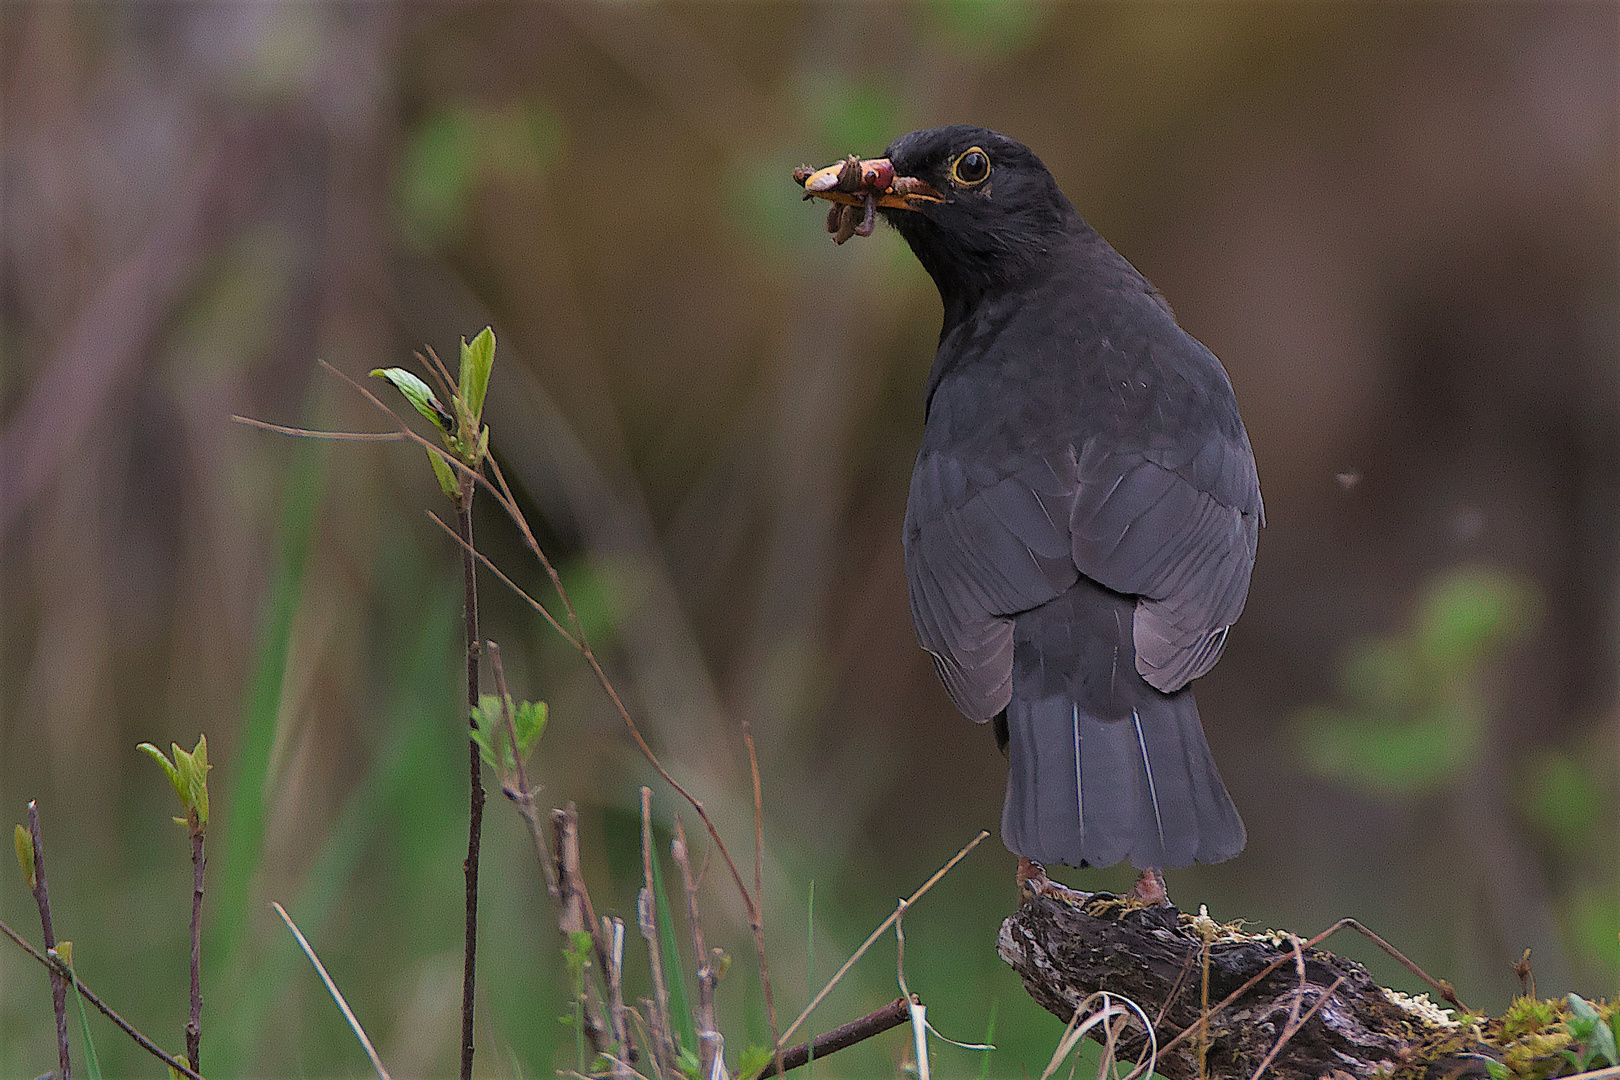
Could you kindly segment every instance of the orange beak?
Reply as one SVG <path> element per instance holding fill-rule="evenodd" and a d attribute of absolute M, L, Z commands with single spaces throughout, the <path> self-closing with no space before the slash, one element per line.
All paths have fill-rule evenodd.
<path fill-rule="evenodd" d="M 870 196 L 878 207 L 915 210 L 922 204 L 943 202 L 944 198 L 935 188 L 918 178 L 897 176 L 892 162 L 888 158 L 864 159 L 851 155 L 842 161 L 813 172 L 805 166 L 795 170 L 794 177 L 804 188 L 807 197 L 817 197 L 850 206 L 864 206 Z"/>

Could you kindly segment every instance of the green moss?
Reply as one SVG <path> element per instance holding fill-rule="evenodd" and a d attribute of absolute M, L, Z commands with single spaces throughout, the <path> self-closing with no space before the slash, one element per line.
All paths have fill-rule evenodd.
<path fill-rule="evenodd" d="M 1524 1080 L 1541 1080 L 1558 1075 L 1561 1065 L 1567 1064 L 1560 1053 L 1574 1042 L 1566 1031 L 1548 1030 L 1524 1035 L 1503 1049 L 1503 1061 L 1513 1075 Z"/>
<path fill-rule="evenodd" d="M 1558 1022 L 1558 1011 L 1552 1001 L 1520 996 L 1512 1002 L 1502 1017 L 1501 1023 L 1503 1039 L 1510 1042 L 1532 1034 L 1538 1033 Z"/>

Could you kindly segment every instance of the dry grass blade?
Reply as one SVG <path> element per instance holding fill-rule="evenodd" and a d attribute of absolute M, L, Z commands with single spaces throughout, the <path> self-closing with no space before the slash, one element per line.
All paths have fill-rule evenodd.
<path fill-rule="evenodd" d="M 383 1080 L 391 1080 L 390 1076 L 357 1018 L 307 940 L 281 905 L 273 900 L 271 905 L 286 925 L 320 977 L 368 1056 L 378 1076 Z"/>
<path fill-rule="evenodd" d="M 960 850 L 910 896 L 900 902 L 893 913 L 880 924 L 845 962 L 823 988 L 810 1002 L 778 1040 L 778 1046 L 784 1045 L 851 968 L 864 954 L 901 916 L 906 907 L 913 904 L 952 869 L 990 834 L 982 829 L 978 835 Z"/>
<path fill-rule="evenodd" d="M 1075 1047 L 1096 1028 L 1113 1020 L 1126 1022 L 1134 1015 L 1143 1027 L 1146 1037 L 1143 1053 L 1129 1073 L 1121 1080 L 1134 1080 L 1149 1075 L 1157 1063 L 1159 1052 L 1154 1031 L 1145 1013 L 1133 1000 L 1101 991 L 1090 995 L 1079 1003 L 1040 1080 L 1049 1080 L 1074 1051 Z M 1113 1050 L 1119 1031 L 1106 1029 L 1107 1037 L 1101 1067 L 1105 1070 L 1112 1066 Z"/>

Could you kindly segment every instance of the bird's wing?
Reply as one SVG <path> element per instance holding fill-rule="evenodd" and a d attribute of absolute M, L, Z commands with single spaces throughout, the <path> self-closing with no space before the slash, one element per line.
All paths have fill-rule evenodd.
<path fill-rule="evenodd" d="M 1081 572 L 1110 589 L 1139 597 L 1133 627 L 1137 670 L 1154 687 L 1170 693 L 1208 671 L 1219 658 L 1229 629 L 1244 608 L 1262 512 L 1251 452 L 1240 430 L 1237 438 L 1212 437 L 1190 452 L 1172 447 L 1122 451 L 1096 439 L 1080 450 L 1078 471 L 1080 479 L 1070 518 L 1073 560 Z"/>
<path fill-rule="evenodd" d="M 908 503 L 905 550 L 911 609 L 918 634 L 956 705 L 974 720 L 985 721 L 1005 707 L 1012 691 L 1012 616 L 1047 602 L 1070 587 L 1080 573 L 1113 591 L 1138 597 L 1133 627 L 1137 671 L 1154 687 L 1170 693 L 1213 668 L 1246 599 L 1262 511 L 1249 445 L 1241 434 L 1235 439 L 1213 437 L 1191 452 L 1178 448 L 1124 449 L 1104 438 L 1024 461 L 1009 475 L 978 469 L 947 453 L 926 449 L 918 458 Z"/>
<path fill-rule="evenodd" d="M 975 721 L 986 721 L 1005 708 L 1010 697 L 1013 651 L 1011 616 L 1051 600 L 1074 583 L 1078 576 L 1070 545 L 1070 516 L 1077 489 L 1076 460 L 1072 453 L 1026 458 L 1017 472 L 1007 475 L 976 469 L 950 454 L 925 448 L 918 458 L 911 485 L 905 528 L 905 555 L 911 610 L 921 644 L 933 657 L 944 685 L 958 708 Z"/>

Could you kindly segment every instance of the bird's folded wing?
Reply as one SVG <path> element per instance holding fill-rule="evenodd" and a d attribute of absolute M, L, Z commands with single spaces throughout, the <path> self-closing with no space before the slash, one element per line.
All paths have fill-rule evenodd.
<path fill-rule="evenodd" d="M 934 658 L 941 678 L 956 705 L 972 719 L 984 721 L 1004 708 L 1011 694 L 1012 616 L 1053 599 L 1083 575 L 1112 590 L 1139 597 L 1133 627 L 1137 669 L 1150 684 L 1169 693 L 1208 671 L 1220 657 L 1228 630 L 1244 608 L 1260 521 L 1260 495 L 1247 445 L 1213 440 L 1190 453 L 1175 449 L 1103 450 L 1096 443 L 1031 459 L 1009 476 L 974 468 L 947 454 L 924 451 L 914 472 L 906 526 L 906 563 L 912 614 L 922 645 Z"/>
<path fill-rule="evenodd" d="M 1047 602 L 1073 584 L 1079 575 L 1071 554 L 1069 519 L 1077 485 L 1074 455 L 1032 459 L 1019 472 L 1008 476 L 976 471 L 954 457 L 924 450 L 914 470 L 905 531 L 906 566 L 913 618 L 922 646 L 934 657 L 939 673 L 955 704 L 968 716 L 982 723 L 1005 707 L 1010 696 L 1013 646 L 1010 616 Z"/>
<path fill-rule="evenodd" d="M 1133 620 L 1137 670 L 1157 689 L 1172 692 L 1208 671 L 1219 658 L 1229 629 L 1244 609 L 1262 509 L 1247 443 L 1214 439 L 1190 455 L 1166 451 L 1122 452 L 1091 444 L 1079 454 L 1079 484 L 1071 518 L 1073 557 L 1078 570 L 1112 590 L 1141 597 Z"/>

